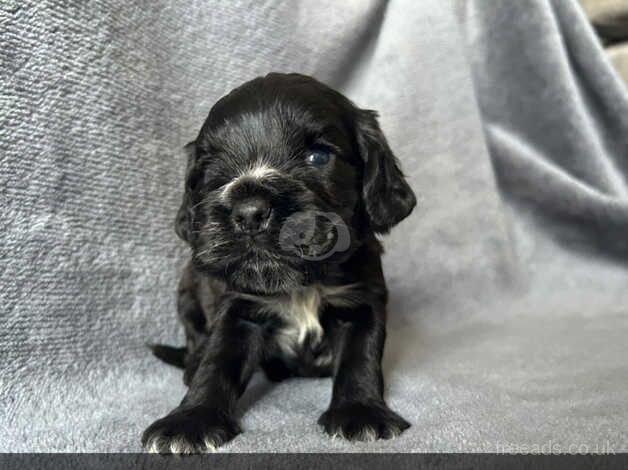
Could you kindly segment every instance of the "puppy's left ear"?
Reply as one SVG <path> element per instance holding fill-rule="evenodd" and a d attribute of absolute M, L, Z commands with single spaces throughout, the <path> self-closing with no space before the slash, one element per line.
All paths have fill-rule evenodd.
<path fill-rule="evenodd" d="M 174 225 L 175 231 L 182 240 L 189 242 L 191 241 L 192 228 L 194 220 L 193 205 L 194 207 L 194 193 L 197 179 L 196 174 L 196 142 L 194 141 L 189 143 L 183 148 L 183 152 L 186 163 L 185 186 L 181 204 L 176 216 Z"/>
<path fill-rule="evenodd" d="M 371 226 L 376 233 L 386 233 L 411 213 L 416 204 L 415 194 L 408 184 L 399 166 L 399 162 L 393 154 L 381 129 L 377 120 L 377 112 L 369 110 L 358 110 L 356 121 L 356 137 L 360 153 L 364 163 L 363 184 L 362 188 L 365 207 Z"/>

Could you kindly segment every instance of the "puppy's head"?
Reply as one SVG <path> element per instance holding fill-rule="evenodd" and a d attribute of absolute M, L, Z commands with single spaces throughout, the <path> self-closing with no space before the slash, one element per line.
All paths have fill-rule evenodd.
<path fill-rule="evenodd" d="M 196 267 L 213 275 L 220 276 L 234 289 L 265 294 L 281 293 L 321 279 L 331 264 L 345 261 L 371 232 L 384 233 L 407 216 L 416 204 L 415 196 L 405 180 L 372 111 L 358 109 L 344 96 L 311 78 L 296 74 L 269 74 L 246 83 L 219 100 L 213 107 L 196 140 L 185 147 L 188 163 L 184 198 L 177 217 L 176 232 L 191 245 Z"/>

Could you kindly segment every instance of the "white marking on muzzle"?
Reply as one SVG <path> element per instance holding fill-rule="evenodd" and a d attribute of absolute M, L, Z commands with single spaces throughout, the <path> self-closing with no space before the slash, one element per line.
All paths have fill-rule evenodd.
<path fill-rule="evenodd" d="M 275 169 L 263 164 L 257 164 L 243 171 L 235 178 L 224 186 L 221 191 L 220 196 L 222 200 L 226 199 L 231 189 L 237 184 L 243 180 L 248 179 L 252 179 L 259 180 L 278 173 L 279 172 Z"/>

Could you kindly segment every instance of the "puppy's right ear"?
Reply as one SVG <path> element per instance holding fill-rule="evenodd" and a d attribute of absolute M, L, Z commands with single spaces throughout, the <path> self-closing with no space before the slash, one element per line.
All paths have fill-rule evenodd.
<path fill-rule="evenodd" d="M 177 214 L 175 221 L 175 231 L 180 238 L 187 242 L 191 241 L 193 231 L 195 195 L 198 178 L 198 172 L 196 169 L 197 155 L 196 142 L 194 141 L 184 146 L 183 151 L 187 164 L 185 176 L 185 184 L 182 202 Z"/>
<path fill-rule="evenodd" d="M 370 110 L 358 110 L 356 121 L 357 140 L 360 153 L 364 161 L 363 196 L 366 212 L 375 233 L 385 234 L 395 225 L 408 216 L 416 206 L 416 197 L 400 168 L 399 163 L 390 148 L 377 120 L 377 113 Z"/>

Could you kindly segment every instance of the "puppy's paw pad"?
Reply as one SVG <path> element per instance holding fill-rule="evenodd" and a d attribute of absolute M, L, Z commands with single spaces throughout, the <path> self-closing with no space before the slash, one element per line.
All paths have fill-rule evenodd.
<path fill-rule="evenodd" d="M 177 409 L 165 417 L 153 423 L 144 433 L 142 437 L 142 444 L 146 450 L 153 453 L 168 454 L 189 454 L 213 452 L 220 446 L 235 437 L 240 431 L 236 421 L 218 412 L 213 412 L 200 408 L 191 408 L 189 409 Z"/>
<path fill-rule="evenodd" d="M 318 422 L 332 438 L 342 438 L 352 441 L 374 441 L 378 439 L 389 439 L 399 435 L 410 426 L 408 422 L 387 407 L 385 403 L 377 404 L 368 404 L 354 403 L 331 408 L 322 414 Z"/>

